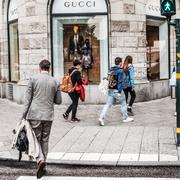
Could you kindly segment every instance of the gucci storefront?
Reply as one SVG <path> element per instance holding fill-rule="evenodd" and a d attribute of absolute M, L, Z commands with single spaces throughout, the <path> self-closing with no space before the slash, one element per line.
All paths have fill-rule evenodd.
<path fill-rule="evenodd" d="M 82 74 L 86 76 L 90 84 L 86 88 L 86 103 L 92 103 L 97 104 L 106 102 L 106 97 L 98 91 L 99 82 L 106 76 L 110 66 L 114 65 L 114 58 L 118 56 L 124 58 L 128 55 L 132 56 L 135 69 L 135 79 L 137 95 L 136 101 L 145 101 L 165 97 L 169 95 L 168 64 L 167 51 L 167 22 L 160 14 L 159 0 L 142 0 L 138 2 L 134 1 L 108 0 L 46 0 L 42 2 L 41 0 L 32 1 L 18 0 L 4 0 L 0 5 L 2 12 L 0 15 L 0 68 L 0 77 L 5 85 L 4 96 L 17 102 L 22 104 L 24 93 L 29 77 L 39 72 L 38 65 L 41 59 L 49 59 L 52 65 L 51 74 L 60 82 L 64 74 L 68 72 L 68 69 L 72 67 L 72 64 L 75 59 L 80 59 L 82 63 Z M 173 67 L 175 63 L 175 32 L 173 26 L 171 29 L 171 66 Z M 69 97 L 63 93 L 63 103 L 69 103 Z M 176 10 L 178 15 L 179 9 Z M 2 96 L 1 90 L 0 95 Z"/>

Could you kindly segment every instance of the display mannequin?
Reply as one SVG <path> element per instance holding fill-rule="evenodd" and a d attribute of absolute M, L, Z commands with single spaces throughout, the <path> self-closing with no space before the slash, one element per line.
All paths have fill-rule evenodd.
<path fill-rule="evenodd" d="M 88 69 L 92 67 L 93 60 L 92 55 L 92 49 L 90 45 L 89 39 L 86 39 L 83 47 L 83 51 L 82 62 L 82 66 L 84 69 Z"/>
<path fill-rule="evenodd" d="M 93 58 L 92 53 L 92 49 L 90 44 L 89 39 L 86 39 L 83 47 L 83 52 L 82 61 L 81 65 L 82 63 L 82 67 L 86 74 L 88 82 L 90 81 L 89 76 L 89 69 L 92 68 Z"/>
<path fill-rule="evenodd" d="M 82 57 L 82 48 L 84 44 L 84 40 L 83 35 L 82 37 L 79 33 L 79 29 L 78 25 L 74 25 L 73 28 L 73 32 L 74 34 L 70 37 L 69 46 L 69 56 L 70 54 L 69 59 L 70 61 L 74 61 L 76 59 L 81 59 Z"/>

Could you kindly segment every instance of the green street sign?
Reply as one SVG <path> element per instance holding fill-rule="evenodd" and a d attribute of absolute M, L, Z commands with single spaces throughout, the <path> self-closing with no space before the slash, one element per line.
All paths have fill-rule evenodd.
<path fill-rule="evenodd" d="M 175 0 L 160 0 L 161 11 L 161 15 L 166 16 L 171 16 L 175 14 L 176 14 L 176 7 Z"/>

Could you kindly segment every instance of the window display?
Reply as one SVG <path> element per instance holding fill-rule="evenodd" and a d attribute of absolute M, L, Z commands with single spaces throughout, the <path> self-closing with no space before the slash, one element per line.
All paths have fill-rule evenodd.
<path fill-rule="evenodd" d="M 151 80 L 159 80 L 160 76 L 160 72 L 159 63 L 160 59 L 159 54 L 159 27 L 147 26 L 147 55 L 148 67 L 147 71 L 148 79 Z"/>
<path fill-rule="evenodd" d="M 169 75 L 168 70 L 168 45 L 167 47 L 168 41 L 168 35 L 167 37 L 168 31 L 168 26 L 166 21 L 150 18 L 148 19 L 147 20 L 146 32 L 147 40 L 147 64 L 148 68 L 147 70 L 148 80 L 155 80 L 168 79 Z"/>
<path fill-rule="evenodd" d="M 16 82 L 19 81 L 20 77 L 19 66 L 19 62 L 18 45 L 18 26 L 17 22 L 15 23 L 13 23 L 9 25 L 9 33 L 10 49 L 10 66 L 11 72 L 10 77 L 11 75 L 11 80 L 12 82 Z"/>
<path fill-rule="evenodd" d="M 90 83 L 95 84 L 99 82 L 102 75 L 104 75 L 107 70 L 108 66 L 108 51 L 107 28 L 107 17 L 103 15 L 98 16 L 64 17 L 55 17 L 53 20 L 53 47 L 54 45 L 53 51 L 54 71 L 54 75 L 58 77 L 58 76 L 62 77 L 62 72 L 67 74 L 68 69 L 72 67 L 72 63 L 75 59 L 79 59 L 82 63 L 82 74 L 85 75 Z"/>
<path fill-rule="evenodd" d="M 78 29 L 79 29 L 78 25 L 74 25 L 73 28 L 73 35 L 70 36 L 69 43 L 69 55 L 70 55 L 69 59 L 72 61 L 76 59 L 76 58 L 81 59 L 82 55 L 82 48 L 84 44 L 84 39 L 82 35 L 80 35 Z"/>

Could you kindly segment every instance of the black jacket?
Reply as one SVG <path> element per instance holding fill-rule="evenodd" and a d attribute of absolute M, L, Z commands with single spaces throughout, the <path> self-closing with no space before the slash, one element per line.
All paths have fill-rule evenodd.
<path fill-rule="evenodd" d="M 79 35 L 77 45 L 77 52 L 80 53 L 81 53 L 82 50 L 81 50 L 84 44 L 84 40 L 83 36 Z M 70 37 L 69 48 L 70 53 L 73 54 L 75 53 L 75 46 L 74 39 L 74 35 Z"/>
<path fill-rule="evenodd" d="M 82 84 L 81 75 L 81 74 L 77 69 L 78 68 L 72 67 L 73 68 L 69 69 L 69 74 L 71 74 L 73 72 L 73 73 L 71 77 L 72 82 L 73 86 L 77 83 L 76 82 L 80 85 Z M 73 71 L 75 70 L 76 68 L 76 70 L 74 73 Z"/>

